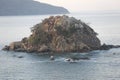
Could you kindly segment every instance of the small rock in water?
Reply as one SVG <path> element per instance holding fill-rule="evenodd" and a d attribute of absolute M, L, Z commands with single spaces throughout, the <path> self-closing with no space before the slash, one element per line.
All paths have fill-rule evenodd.
<path fill-rule="evenodd" d="M 70 62 L 75 62 L 81 60 L 90 60 L 90 58 L 88 57 L 83 57 L 81 58 L 66 58 L 65 61 Z"/>
<path fill-rule="evenodd" d="M 71 58 L 67 58 L 66 60 L 65 58 L 65 61 L 70 62 L 75 62 L 75 60 Z"/>
<path fill-rule="evenodd" d="M 90 58 L 88 57 L 84 57 L 79 59 L 83 60 L 90 60 Z"/>
<path fill-rule="evenodd" d="M 50 56 L 50 60 L 55 60 L 54 56 Z"/>
<path fill-rule="evenodd" d="M 1 50 L 9 51 L 10 46 L 5 45 L 5 47 Z"/>
<path fill-rule="evenodd" d="M 70 60 L 72 59 L 69 58 L 65 59 L 65 61 L 72 61 Z"/>
<path fill-rule="evenodd" d="M 16 55 L 13 55 L 13 57 L 16 57 Z"/>
<path fill-rule="evenodd" d="M 116 55 L 116 53 L 113 53 L 113 55 Z"/>
<path fill-rule="evenodd" d="M 18 56 L 18 58 L 23 58 L 23 56 Z"/>

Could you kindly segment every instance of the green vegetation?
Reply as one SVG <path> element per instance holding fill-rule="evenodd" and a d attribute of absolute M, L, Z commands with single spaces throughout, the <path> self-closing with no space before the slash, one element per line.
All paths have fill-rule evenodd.
<path fill-rule="evenodd" d="M 60 35 L 64 36 L 65 37 L 69 37 L 73 35 L 76 31 L 77 30 L 74 25 L 71 25 L 68 29 L 64 29 L 60 26 L 55 27 L 56 31 L 57 29 L 57 34 Z"/>
<path fill-rule="evenodd" d="M 28 42 L 29 40 L 29 44 L 30 43 L 33 45 L 45 44 L 45 43 L 49 42 L 49 34 L 42 29 L 40 25 L 36 25 L 36 26 L 32 28 L 32 30 L 33 34 L 30 36 Z"/>

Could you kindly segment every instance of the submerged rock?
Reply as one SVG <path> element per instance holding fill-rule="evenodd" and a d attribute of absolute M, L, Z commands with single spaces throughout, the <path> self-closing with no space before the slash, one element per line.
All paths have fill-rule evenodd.
<path fill-rule="evenodd" d="M 67 58 L 66 60 L 65 58 L 65 61 L 69 62 L 73 62 L 77 61 L 71 58 Z"/>
<path fill-rule="evenodd" d="M 18 58 L 25 58 L 22 56 L 18 56 Z"/>
<path fill-rule="evenodd" d="M 23 38 L 21 41 L 17 42 L 13 42 L 13 43 L 9 45 L 9 49 L 8 50 L 6 46 L 3 50 L 23 51 L 30 52 L 61 52 L 59 53 L 68 52 L 84 52 L 93 50 L 100 49 L 101 45 L 100 41 L 97 37 L 97 33 L 88 25 L 80 20 L 75 19 L 74 17 L 69 17 L 64 15 L 62 16 L 52 16 L 43 20 L 42 22 L 36 25 L 31 29 L 32 33 L 28 38 Z"/>
<path fill-rule="evenodd" d="M 65 61 L 69 62 L 73 62 L 81 60 L 90 60 L 90 58 L 88 57 L 72 57 L 70 58 L 66 58 Z"/>

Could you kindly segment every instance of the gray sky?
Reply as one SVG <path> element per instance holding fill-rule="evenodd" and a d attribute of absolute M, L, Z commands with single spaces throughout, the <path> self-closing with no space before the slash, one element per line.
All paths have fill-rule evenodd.
<path fill-rule="evenodd" d="M 51 4 L 53 5 L 62 6 L 66 8 L 70 11 L 73 12 L 88 11 L 98 11 L 113 10 L 119 10 L 120 12 L 120 0 L 35 0 L 38 1 Z"/>

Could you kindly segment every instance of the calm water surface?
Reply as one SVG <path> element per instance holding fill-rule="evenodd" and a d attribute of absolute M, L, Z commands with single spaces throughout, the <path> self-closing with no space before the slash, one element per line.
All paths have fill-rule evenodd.
<path fill-rule="evenodd" d="M 68 54 L 64 55 L 55 55 L 55 61 L 50 61 L 49 59 L 49 55 L 40 55 L 24 53 L 20 52 L 21 53 L 11 52 L 7 52 L 0 50 L 0 76 L 0 80 L 120 80 L 120 48 L 117 49 L 113 49 L 105 51 L 95 51 L 88 53 L 83 54 L 77 53 L 72 54 L 72 52 L 69 56 Z M 28 36 L 31 34 L 30 29 L 32 26 L 40 22 L 45 18 L 49 16 L 49 15 L 40 16 L 42 15 L 38 16 L 15 16 L 9 17 L 11 16 L 6 16 L 0 17 L 0 49 L 6 44 L 8 44 L 11 42 L 20 40 L 24 37 Z M 84 21 L 90 25 L 99 35 L 97 36 L 101 39 L 102 43 L 113 44 L 120 44 L 120 15 L 115 13 L 113 14 L 69 14 L 69 16 L 73 16 Z M 65 58 L 70 57 L 72 56 L 88 57 L 91 59 L 89 60 L 81 60 L 75 63 L 70 63 L 65 61 Z M 23 56 L 23 58 L 17 58 L 21 56 Z M 113 52 L 114 53 L 116 54 L 114 56 Z"/>

